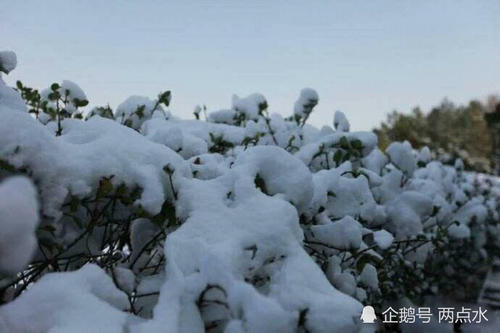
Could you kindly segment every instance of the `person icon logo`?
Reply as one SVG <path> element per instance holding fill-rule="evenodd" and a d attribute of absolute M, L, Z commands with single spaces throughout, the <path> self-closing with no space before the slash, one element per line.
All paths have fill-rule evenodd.
<path fill-rule="evenodd" d="M 363 323 L 374 323 L 377 318 L 375 314 L 375 311 L 373 307 L 371 306 L 365 306 L 363 309 L 362 313 L 360 318 Z"/>

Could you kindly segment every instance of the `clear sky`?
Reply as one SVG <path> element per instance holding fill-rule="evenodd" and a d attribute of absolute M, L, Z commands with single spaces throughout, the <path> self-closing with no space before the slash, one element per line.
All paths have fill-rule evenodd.
<path fill-rule="evenodd" d="M 246 95 L 258 91 L 267 97 L 271 112 L 290 114 L 301 87 L 313 87 L 319 92 L 320 102 L 311 118 L 313 125 L 332 124 L 333 111 L 339 109 L 345 112 L 355 130 L 369 130 L 379 124 L 390 110 L 410 111 L 413 106 L 420 105 L 426 110 L 446 97 L 458 103 L 500 92 L 500 0 L 462 1 L 237 1 L 24 1 L 0 0 L 0 49 L 12 49 L 18 54 L 18 68 L 5 79 L 12 84 L 18 79 L 37 88 L 46 88 L 50 83 L 68 79 L 74 81 L 86 91 L 92 105 L 110 104 L 113 108 L 132 94 L 153 97 L 160 91 L 170 89 L 173 94 L 171 109 L 173 113 L 182 117 L 191 117 L 195 104 L 206 104 L 210 110 L 230 107 L 231 94 Z"/>

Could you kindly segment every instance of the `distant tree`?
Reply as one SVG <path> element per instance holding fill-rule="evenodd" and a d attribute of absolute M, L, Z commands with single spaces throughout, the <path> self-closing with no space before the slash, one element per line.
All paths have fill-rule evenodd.
<path fill-rule="evenodd" d="M 415 147 L 419 148 L 429 143 L 430 139 L 425 135 L 426 133 L 427 124 L 425 116 L 420 108 L 418 107 L 413 109 L 411 114 L 405 114 L 395 111 L 391 112 L 387 117 L 387 121 L 382 123 L 380 129 L 376 129 L 373 131 L 378 135 L 380 148 L 384 150 L 391 142 L 408 140 L 414 148 Z"/>
<path fill-rule="evenodd" d="M 493 142 L 491 126 L 485 118 L 489 108 L 480 102 L 475 100 L 464 106 L 457 106 L 445 98 L 441 103 L 426 114 L 418 107 L 414 108 L 411 113 L 407 114 L 396 111 L 390 113 L 380 127 L 374 130 L 379 139 L 379 144 L 383 150 L 392 142 L 408 140 L 415 149 L 427 146 L 432 150 L 434 155 L 446 163 L 452 163 L 457 158 L 462 158 L 467 169 L 472 169 L 489 173 L 493 164 Z"/>
<path fill-rule="evenodd" d="M 492 152 L 492 159 L 496 174 L 500 174 L 500 97 L 492 95 L 488 97 L 487 104 L 487 111 L 485 114 L 485 119 L 487 123 L 489 129 L 491 133 L 493 143 Z"/>

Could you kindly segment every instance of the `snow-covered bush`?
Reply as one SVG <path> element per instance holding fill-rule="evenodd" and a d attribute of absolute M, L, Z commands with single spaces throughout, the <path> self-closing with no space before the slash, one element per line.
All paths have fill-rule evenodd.
<path fill-rule="evenodd" d="M 7 273 L 14 274 L 24 269 L 30 261 L 37 245 L 35 234 L 36 227 L 39 220 L 38 211 L 38 203 L 36 195 L 36 191 L 31 182 L 27 178 L 18 176 L 8 178 L 0 184 L 0 196 L 2 199 L 0 202 L 0 273 Z"/>
<path fill-rule="evenodd" d="M 289 119 L 268 112 L 268 101 L 260 94 L 233 98 L 231 109 L 208 113 L 206 120 L 200 120 L 201 107 L 195 110 L 195 120 L 178 119 L 169 109 L 171 92 L 161 93 L 156 100 L 136 96 L 128 99 L 114 111 L 108 106 L 84 110 L 88 103 L 85 93 L 69 80 L 41 92 L 18 83 L 15 90 L 6 86 L 0 77 L 0 182 L 0 297 L 0 330 L 20 332 L 72 331 L 135 332 L 357 332 L 360 328 L 359 318 L 364 303 L 380 308 L 404 298 L 418 304 L 425 295 L 450 293 L 474 298 L 476 280 L 470 277 L 490 258 L 489 252 L 498 245 L 500 188 L 498 180 L 482 175 L 465 173 L 459 162 L 454 168 L 429 159 L 429 150 L 414 151 L 408 143 L 393 143 L 384 153 L 377 148 L 376 135 L 366 132 L 350 132 L 350 125 L 344 113 L 336 112 L 332 127 L 315 128 L 305 123 L 319 99 L 314 89 L 303 89 Z M 12 63 L 12 53 L 1 53 L 0 64 Z M 13 69 L 2 64 L 4 73 Z"/>

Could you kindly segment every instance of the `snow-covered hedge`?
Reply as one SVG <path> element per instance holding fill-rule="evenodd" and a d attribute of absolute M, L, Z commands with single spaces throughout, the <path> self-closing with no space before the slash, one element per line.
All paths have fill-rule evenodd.
<path fill-rule="evenodd" d="M 336 112 L 332 127 L 315 128 L 305 123 L 320 98 L 313 89 L 303 89 L 289 118 L 268 113 L 268 104 L 263 95 L 234 96 L 231 109 L 207 113 L 206 108 L 196 107 L 193 120 L 178 119 L 169 109 L 171 97 L 169 90 L 152 99 L 133 95 L 115 109 L 101 106 L 86 112 L 87 96 L 74 82 L 64 81 L 40 92 L 18 83 L 14 90 L 0 80 L 0 289 L 0 331 L 25 332 L 358 332 L 362 304 L 371 304 L 380 310 L 381 306 L 404 299 L 418 304 L 425 295 L 446 293 L 474 297 L 474 272 L 489 259 L 489 249 L 499 244 L 498 212 L 500 188 L 497 180 L 487 176 L 464 173 L 459 160 L 454 168 L 430 160 L 428 148 L 416 153 L 407 142 L 391 144 L 385 153 L 377 149 L 376 136 L 368 132 L 352 132 L 344 113 Z M 6 73 L 15 68 L 15 54 L 0 52 L 0 69 Z"/>

